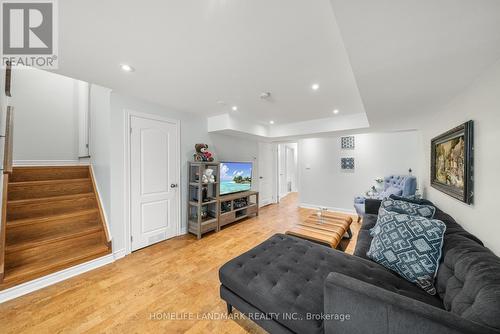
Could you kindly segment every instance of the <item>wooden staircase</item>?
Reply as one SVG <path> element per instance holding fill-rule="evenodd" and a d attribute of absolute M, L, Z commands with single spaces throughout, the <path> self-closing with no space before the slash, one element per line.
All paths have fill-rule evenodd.
<path fill-rule="evenodd" d="M 8 176 L 7 194 L 5 238 L 4 267 L 3 280 L 0 284 L 0 290 L 2 290 L 111 253 L 111 243 L 105 224 L 103 213 L 89 166 L 65 166 L 61 167 L 14 167 L 12 174 Z"/>

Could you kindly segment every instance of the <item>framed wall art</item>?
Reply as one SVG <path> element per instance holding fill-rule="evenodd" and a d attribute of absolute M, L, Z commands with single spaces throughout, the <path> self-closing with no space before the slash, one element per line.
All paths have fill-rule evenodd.
<path fill-rule="evenodd" d="M 473 142 L 473 121 L 469 121 L 436 137 L 431 140 L 431 186 L 467 204 L 472 204 L 474 195 L 473 188 L 473 153 L 474 149 Z"/>

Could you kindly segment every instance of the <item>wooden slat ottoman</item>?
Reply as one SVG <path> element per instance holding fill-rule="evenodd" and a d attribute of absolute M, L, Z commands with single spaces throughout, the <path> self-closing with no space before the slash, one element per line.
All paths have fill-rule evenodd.
<path fill-rule="evenodd" d="M 349 240 L 352 236 L 350 226 L 353 220 L 350 216 L 341 214 L 339 213 L 325 212 L 320 216 L 314 213 L 310 215 L 305 221 L 300 223 L 286 232 L 286 234 L 298 237 L 335 248 L 337 248 L 347 232 Z"/>

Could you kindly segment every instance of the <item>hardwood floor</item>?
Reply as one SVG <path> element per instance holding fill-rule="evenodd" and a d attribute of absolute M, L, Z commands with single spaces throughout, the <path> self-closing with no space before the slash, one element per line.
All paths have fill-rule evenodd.
<path fill-rule="evenodd" d="M 284 233 L 288 227 L 305 218 L 312 211 L 298 208 L 298 195 L 293 193 L 288 196 L 278 205 L 272 205 L 261 209 L 259 216 L 224 228 L 218 233 L 208 234 L 198 241 L 192 234 L 175 238 L 138 251 L 111 264 L 0 305 L 0 333 L 230 333 L 265 333 L 262 329 L 249 320 L 242 318 L 238 319 L 208 320 L 202 317 L 225 315 L 226 306 L 219 296 L 218 268 L 225 262 L 246 251 L 276 233 Z M 352 253 L 359 228 L 355 218 L 352 224 L 353 237 L 351 242 L 342 241 L 348 243 L 346 251 Z M 178 318 L 185 316 L 185 320 L 166 319 L 168 313 L 175 313 Z"/>

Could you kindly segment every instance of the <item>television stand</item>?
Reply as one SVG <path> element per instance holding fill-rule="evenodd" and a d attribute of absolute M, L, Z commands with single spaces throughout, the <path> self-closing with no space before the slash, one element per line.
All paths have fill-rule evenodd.
<path fill-rule="evenodd" d="M 258 216 L 259 212 L 259 193 L 256 191 L 246 191 L 237 193 L 225 195 L 219 197 L 219 229 L 224 226 L 244 219 L 253 215 Z"/>
<path fill-rule="evenodd" d="M 190 162 L 188 173 L 188 197 L 187 204 L 188 232 L 194 234 L 199 240 L 204 233 L 213 232 L 218 232 L 222 226 L 241 220 L 253 215 L 258 216 L 259 210 L 259 193 L 255 191 L 247 191 L 220 196 L 220 184 L 219 180 L 220 162 Z M 212 174 L 216 177 L 212 182 L 203 178 L 203 176 L 208 169 L 212 170 Z"/>

